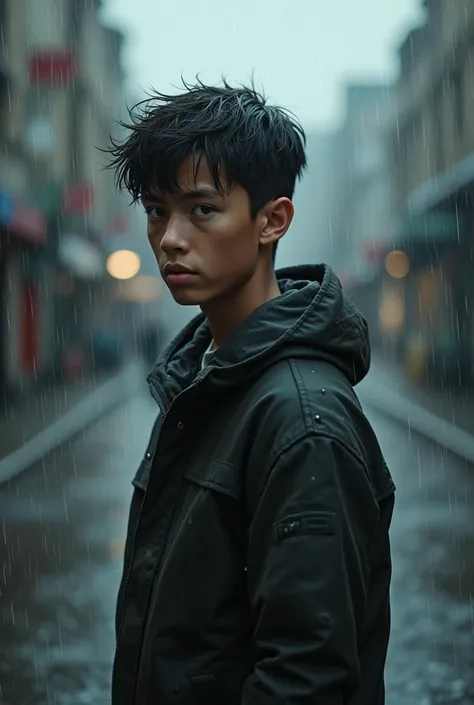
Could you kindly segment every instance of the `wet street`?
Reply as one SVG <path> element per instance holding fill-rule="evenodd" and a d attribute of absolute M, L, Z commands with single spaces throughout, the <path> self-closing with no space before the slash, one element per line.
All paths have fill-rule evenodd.
<path fill-rule="evenodd" d="M 107 705 L 114 640 L 113 619 L 116 592 L 121 570 L 122 548 L 131 489 L 130 480 L 142 454 L 156 409 L 154 402 L 145 395 L 130 400 L 59 451 L 0 488 L 0 556 L 0 702 L 5 705 Z M 387 675 L 389 705 L 445 705 L 474 703 L 474 524 L 471 517 L 474 500 L 474 468 L 446 454 L 427 441 L 409 435 L 408 429 L 368 411 L 398 486 L 398 499 L 392 534 L 394 573 L 392 596 L 393 628 Z"/>

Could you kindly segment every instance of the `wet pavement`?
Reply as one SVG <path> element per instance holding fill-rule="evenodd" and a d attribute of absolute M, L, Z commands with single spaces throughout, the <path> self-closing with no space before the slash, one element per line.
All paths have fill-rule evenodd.
<path fill-rule="evenodd" d="M 145 395 L 128 401 L 72 442 L 0 488 L 0 702 L 4 705 L 107 705 L 114 643 L 113 619 L 131 487 L 130 480 L 142 454 L 156 410 L 154 402 Z M 392 534 L 394 573 L 392 594 L 393 628 L 387 675 L 388 705 L 467 705 L 474 702 L 474 523 L 471 512 L 474 501 L 474 468 L 444 453 L 426 440 L 410 436 L 408 429 L 368 411 L 398 486 L 398 499 Z"/>
<path fill-rule="evenodd" d="M 109 701 L 109 682 L 114 643 L 113 621 L 115 596 L 121 571 L 123 541 L 131 491 L 131 477 L 141 458 L 156 409 L 155 403 L 146 397 L 132 400 L 98 422 L 81 436 L 23 474 L 0 487 L 0 704 L 5 705 L 106 705 Z"/>

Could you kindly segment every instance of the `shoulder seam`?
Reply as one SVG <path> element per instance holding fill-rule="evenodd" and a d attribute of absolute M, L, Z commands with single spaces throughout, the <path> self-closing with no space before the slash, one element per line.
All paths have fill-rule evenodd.
<path fill-rule="evenodd" d="M 366 463 L 362 457 L 356 452 L 344 441 L 336 435 L 324 431 L 319 433 L 316 429 L 311 429 L 299 434 L 286 443 L 284 446 L 280 447 L 271 460 L 268 471 L 266 474 L 267 478 L 272 471 L 275 465 L 286 452 L 303 440 L 312 437 L 323 440 L 329 440 L 337 443 L 357 461 L 362 467 L 366 468 Z"/>
<path fill-rule="evenodd" d="M 356 452 L 344 441 L 335 435 L 325 432 L 318 433 L 317 429 L 307 432 L 301 433 L 288 442 L 282 447 L 275 454 L 270 463 L 264 479 L 263 488 L 267 483 L 269 478 L 275 466 L 286 452 L 303 440 L 313 436 L 317 439 L 333 441 L 346 451 L 358 465 L 362 468 L 369 483 L 372 486 L 371 478 L 368 466 L 364 459 Z M 374 493 L 375 500 L 379 502 L 392 494 L 395 490 L 395 484 L 391 478 L 390 481 L 384 491 L 380 495 Z M 388 468 L 384 460 L 377 469 Z"/>
<path fill-rule="evenodd" d="M 295 360 L 289 357 L 288 363 L 294 382 L 300 398 L 301 410 L 307 432 L 309 432 L 313 429 L 313 425 L 309 409 L 309 405 L 306 388 L 300 375 Z"/>

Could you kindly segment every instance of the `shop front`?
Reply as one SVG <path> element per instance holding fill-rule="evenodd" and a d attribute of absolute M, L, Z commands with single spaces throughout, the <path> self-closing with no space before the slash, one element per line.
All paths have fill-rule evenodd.
<path fill-rule="evenodd" d="M 77 377 L 85 372 L 90 361 L 91 333 L 97 309 L 101 307 L 104 298 L 103 289 L 105 277 L 105 259 L 97 231 L 92 223 L 91 213 L 94 203 L 93 189 L 86 183 L 72 182 L 67 185 L 49 182 L 35 192 L 36 201 L 48 215 L 49 228 L 48 241 L 44 251 L 44 270 L 49 272 L 49 293 L 52 327 L 52 334 L 48 339 L 51 377 L 57 381 L 70 377 Z"/>
<path fill-rule="evenodd" d="M 36 380 L 41 369 L 42 358 L 41 349 L 44 294 L 41 284 L 41 274 L 37 267 L 41 249 L 46 241 L 47 227 L 41 212 L 35 208 L 21 203 L 7 191 L 0 188 L 0 387 L 3 396 L 21 392 Z"/>
<path fill-rule="evenodd" d="M 82 234 L 68 231 L 61 234 L 59 238 L 55 279 L 55 315 L 57 340 L 61 342 L 57 351 L 57 364 L 63 376 L 72 376 L 83 371 L 94 362 L 91 359 L 91 336 L 102 308 L 105 304 L 104 290 L 105 266 L 105 257 L 98 243 Z"/>
<path fill-rule="evenodd" d="M 468 223 L 465 215 L 453 210 L 444 209 L 417 216 L 413 215 L 407 216 L 401 225 L 399 237 L 393 250 L 388 253 L 385 261 L 383 311 L 381 322 L 386 334 L 396 338 L 397 355 L 411 378 L 425 380 L 434 385 L 446 387 L 467 384 L 471 377 L 470 365 L 471 351 L 469 318 L 467 314 L 466 243 Z M 397 324 L 389 331 L 391 318 L 386 311 L 391 311 Z"/>

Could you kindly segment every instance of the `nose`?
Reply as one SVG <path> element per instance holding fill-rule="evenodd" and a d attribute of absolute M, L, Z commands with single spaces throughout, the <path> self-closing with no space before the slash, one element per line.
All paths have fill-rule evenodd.
<path fill-rule="evenodd" d="M 160 244 L 161 250 L 167 253 L 174 251 L 186 251 L 188 248 L 185 233 L 185 227 L 178 215 L 172 215 L 168 220 L 166 230 L 161 240 Z"/>

